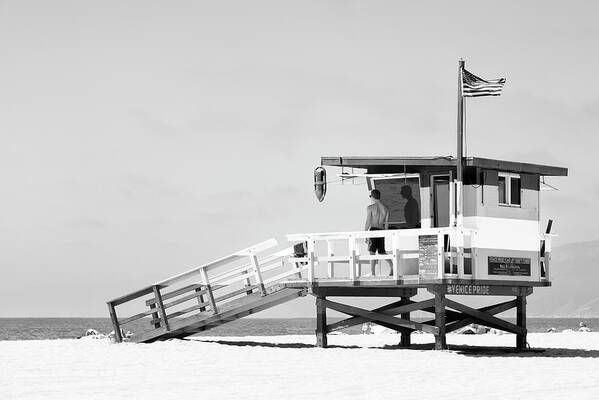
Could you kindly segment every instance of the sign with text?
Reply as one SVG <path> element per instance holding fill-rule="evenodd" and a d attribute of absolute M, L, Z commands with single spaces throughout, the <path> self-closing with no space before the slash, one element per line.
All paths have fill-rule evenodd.
<path fill-rule="evenodd" d="M 496 286 L 486 285 L 464 284 L 449 284 L 447 287 L 447 295 L 490 295 L 497 296 L 506 295 L 515 296 L 524 294 L 525 290 L 530 290 L 532 292 L 531 288 L 511 286 Z"/>
<path fill-rule="evenodd" d="M 447 294 L 464 295 L 491 295 L 491 290 L 489 285 L 480 285 L 458 284 L 453 285 L 447 285 Z"/>
<path fill-rule="evenodd" d="M 488 256 L 488 274 L 491 275 L 518 276 L 531 276 L 531 258 L 502 257 Z"/>
<path fill-rule="evenodd" d="M 425 279 L 434 279 L 438 277 L 438 239 L 437 235 L 419 235 L 418 239 L 419 247 L 419 256 L 418 260 L 419 272 L 419 277 Z"/>

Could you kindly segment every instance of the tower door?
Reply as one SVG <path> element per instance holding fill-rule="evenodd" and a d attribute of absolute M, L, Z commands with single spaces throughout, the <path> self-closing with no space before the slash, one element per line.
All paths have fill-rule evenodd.
<path fill-rule="evenodd" d="M 432 227 L 448 227 L 450 223 L 450 175 L 436 175 L 431 177 L 432 215 Z"/>

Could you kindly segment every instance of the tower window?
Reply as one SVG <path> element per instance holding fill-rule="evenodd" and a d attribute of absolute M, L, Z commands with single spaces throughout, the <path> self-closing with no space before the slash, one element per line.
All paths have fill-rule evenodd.
<path fill-rule="evenodd" d="M 511 173 L 504 173 L 500 172 L 498 175 L 498 201 L 500 205 L 509 206 L 521 206 L 521 180 L 520 175 Z"/>

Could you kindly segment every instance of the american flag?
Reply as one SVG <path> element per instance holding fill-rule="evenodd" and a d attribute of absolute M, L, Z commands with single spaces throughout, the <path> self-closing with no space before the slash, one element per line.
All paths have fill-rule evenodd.
<path fill-rule="evenodd" d="M 492 96 L 499 96 L 501 93 L 506 80 L 503 78 L 492 80 L 485 80 L 476 76 L 463 68 L 462 73 L 462 97 L 469 97 Z"/>

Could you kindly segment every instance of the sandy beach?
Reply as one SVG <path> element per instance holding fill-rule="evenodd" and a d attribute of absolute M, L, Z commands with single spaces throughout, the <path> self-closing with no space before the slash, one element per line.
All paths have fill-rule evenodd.
<path fill-rule="evenodd" d="M 112 344 L 106 339 L 11 341 L 0 342 L 0 390 L 3 399 L 156 399 L 204 398 L 219 399 L 382 399 L 442 397 L 446 399 L 480 398 L 491 399 L 562 399 L 568 397 L 583 399 L 599 399 L 599 333 L 529 333 L 529 343 L 534 349 L 546 348 L 543 352 L 516 353 L 486 349 L 435 351 L 397 348 L 399 335 L 330 335 L 328 349 L 314 348 L 314 336 L 228 337 L 204 337 L 192 340 L 173 340 L 150 344 Z M 449 346 L 514 346 L 514 335 L 448 335 Z M 415 344 L 432 342 L 432 335 L 411 335 Z"/>

